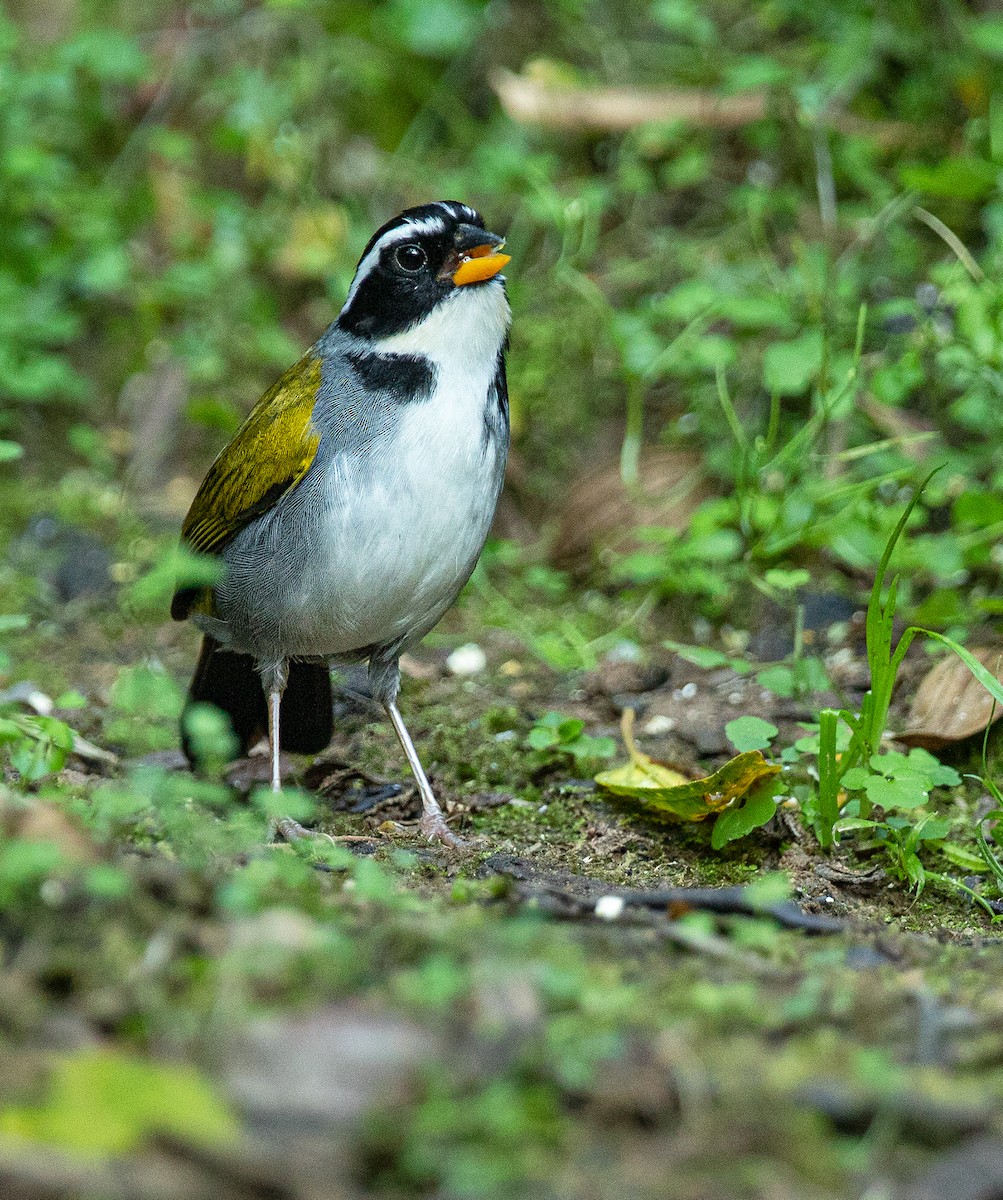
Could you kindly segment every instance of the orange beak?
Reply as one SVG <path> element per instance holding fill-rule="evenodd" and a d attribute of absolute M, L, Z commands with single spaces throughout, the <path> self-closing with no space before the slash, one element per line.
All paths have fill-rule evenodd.
<path fill-rule="evenodd" d="M 507 254 L 497 253 L 498 245 L 484 244 L 465 251 L 460 260 L 460 264 L 451 276 L 453 283 L 457 286 L 486 281 L 498 274 L 512 258 Z"/>

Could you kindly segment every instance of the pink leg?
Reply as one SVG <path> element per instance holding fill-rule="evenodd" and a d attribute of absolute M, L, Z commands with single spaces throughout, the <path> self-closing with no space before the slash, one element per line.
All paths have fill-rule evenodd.
<path fill-rule="evenodd" d="M 423 813 L 419 827 L 421 834 L 430 841 L 438 840 L 454 848 L 460 848 L 468 844 L 449 828 L 416 752 L 414 745 L 395 702 L 387 701 L 385 708 L 402 747 L 403 751 L 417 783 L 422 803 Z"/>

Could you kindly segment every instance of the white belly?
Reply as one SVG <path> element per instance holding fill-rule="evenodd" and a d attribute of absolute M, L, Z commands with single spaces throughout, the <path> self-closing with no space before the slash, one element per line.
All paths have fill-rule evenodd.
<path fill-rule="evenodd" d="M 470 402 L 487 394 L 489 381 L 465 376 L 459 380 L 441 379 L 432 400 L 404 411 L 392 444 L 381 451 L 378 467 L 342 454 L 329 465 L 325 477 L 322 516 L 314 530 L 314 547 L 281 607 L 280 623 L 287 654 L 337 656 L 371 645 L 385 645 L 410 635 L 421 637 L 440 617 L 470 574 L 491 525 L 504 467 L 504 445 L 485 438 L 483 403 Z"/>

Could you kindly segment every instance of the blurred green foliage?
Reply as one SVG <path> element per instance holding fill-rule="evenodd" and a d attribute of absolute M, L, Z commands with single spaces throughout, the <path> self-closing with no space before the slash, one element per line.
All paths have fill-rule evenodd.
<path fill-rule="evenodd" d="M 626 4 L 390 0 L 386 3 L 210 0 L 189 7 L 69 0 L 57 6 L 14 4 L 0 20 L 0 322 L 0 466 L 8 479 L 49 478 L 73 465 L 95 478 L 116 479 L 137 457 L 134 408 L 178 371 L 185 416 L 177 452 L 196 475 L 278 371 L 332 319 L 371 228 L 403 205 L 443 195 L 466 198 L 509 234 L 514 323 L 511 384 L 516 441 L 528 494 L 554 504 L 581 461 L 599 461 L 629 421 L 623 468 L 629 480 L 641 441 L 697 450 L 720 497 L 705 502 L 683 534 L 654 529 L 642 550 L 615 565 L 615 581 L 690 596 L 709 616 L 726 616 L 748 580 L 820 550 L 844 570 L 868 569 L 892 527 L 901 484 L 922 454 L 948 463 L 916 520 L 947 512 L 954 536 L 913 540 L 914 579 L 947 590 L 969 580 L 975 602 L 987 598 L 996 569 L 983 501 L 1001 481 L 993 447 L 1002 433 L 1003 209 L 997 184 L 1003 151 L 1003 25 L 971 2 L 945 0 L 932 11 L 843 0 L 817 9 L 781 0 L 749 8 L 732 0 L 634 0 Z M 511 119 L 493 91 L 504 68 L 541 87 L 700 88 L 724 105 L 762 97 L 757 113 L 731 124 L 660 118 L 624 131 L 587 126 L 556 130 Z"/>
<path fill-rule="evenodd" d="M 595 668 L 620 644 L 640 650 L 641 626 L 658 600 L 685 624 L 696 614 L 750 626 L 753 589 L 790 607 L 803 586 L 872 574 L 922 464 L 946 463 L 915 509 L 897 558 L 900 608 L 925 624 L 963 628 L 999 610 L 1003 408 L 1003 22 L 978 0 L 906 3 L 704 0 L 382 0 L 196 0 L 188 5 L 110 0 L 11 0 L 0 16 L 0 534 L 0 674 L 88 688 L 91 706 L 71 718 L 31 716 L 13 694 L 0 705 L 0 758 L 19 794 L 5 797 L 5 821 L 50 804 L 100 841 L 100 853 L 9 835 L 0 847 L 0 896 L 18 953 L 11 979 L 37 969 L 39 995 L 10 988 L 4 1018 L 44 1040 L 49 987 L 75 948 L 76 996 L 94 996 L 102 1035 L 182 1049 L 220 1017 L 362 992 L 433 1020 L 461 1050 L 475 1022 L 499 1043 L 489 1071 L 438 1062 L 420 1095 L 370 1127 L 370 1179 L 385 1190 L 501 1197 L 539 1188 L 571 1141 L 580 1088 L 611 1061 L 646 1079 L 645 1059 L 624 1058 L 642 1031 L 659 1038 L 652 1062 L 712 1063 L 689 1076 L 723 1114 L 708 1141 L 718 1158 L 813 1194 L 874 1156 L 886 1187 L 889 1138 L 834 1139 L 778 1119 L 776 1149 L 750 1160 L 741 1123 L 799 1099 L 822 1063 L 853 1085 L 892 1077 L 873 1047 L 884 1006 L 872 973 L 849 968 L 839 990 L 827 948 L 809 973 L 782 971 L 725 983 L 705 959 L 655 954 L 625 965 L 584 950 L 558 926 L 469 903 L 499 883 L 459 877 L 451 904 L 408 889 L 403 855 L 389 868 L 330 847 L 324 872 L 292 850 L 263 850 L 273 797 L 259 792 L 244 806 L 217 779 L 226 748 L 218 723 L 193 715 L 207 779 L 140 760 L 90 786 L 63 769 L 76 737 L 98 737 L 131 759 L 176 745 L 181 653 L 158 625 L 177 573 L 203 569 L 168 552 L 179 500 L 123 487 L 147 441 L 182 475 L 196 477 L 263 389 L 334 316 L 371 229 L 405 205 L 446 195 L 470 201 L 509 236 L 514 314 L 510 375 L 518 486 L 527 513 L 554 512 L 573 473 L 621 457 L 628 482 L 646 444 L 696 452 L 712 491 L 679 531 L 650 526 L 628 552 L 600 556 L 589 592 L 507 543 L 493 546 L 471 583 L 481 625 L 499 625 L 559 673 Z M 153 1100 L 130 1115 L 117 1103 L 124 1088 L 194 1105 L 214 1130 L 229 1124 L 200 1079 L 87 1052 L 57 1064 L 50 1095 L 6 1102 L 6 1132 L 101 1149 L 88 1115 L 111 1129 L 112 1145 L 130 1145 L 162 1117 Z M 569 768 L 607 748 L 574 718 L 531 719 L 515 701 L 468 724 L 444 705 L 426 739 L 447 786 L 515 788 L 524 800 L 487 828 L 544 828 L 531 753 Z M 914 819 L 930 789 L 954 779 L 916 754 L 868 758 L 853 799 L 892 812 L 855 833 L 882 846 L 894 875 L 918 885 L 934 848 L 963 871 L 979 870 L 962 807 Z M 586 123 L 556 129 L 507 116 L 496 94 L 501 69 L 539 88 L 588 90 L 692 88 L 716 99 L 715 119 L 659 118 L 626 130 Z M 30 517 L 98 532 L 124 605 L 106 605 L 93 643 L 85 606 L 60 598 L 57 558 L 79 555 L 83 542 L 44 543 Z M 279 910 L 301 914 L 311 940 L 271 946 L 185 933 L 151 955 L 162 926 L 187 910 L 222 926 Z M 802 698 L 826 685 L 820 659 L 796 649 L 781 662 L 751 666 L 738 642 L 726 653 L 690 646 L 692 661 L 740 669 L 777 693 Z M 170 385 L 183 411 L 171 431 L 137 419 Z M 552 800 L 553 837 L 579 845 L 578 810 Z M 827 1043 L 801 1023 L 831 998 L 838 1026 Z M 514 1035 L 496 995 L 528 998 L 527 1029 Z M 737 750 L 770 741 L 769 725 L 730 724 Z M 785 751 L 785 763 L 820 756 L 819 733 Z M 910 1099 L 934 1085 L 900 1071 L 892 1083 Z M 904 1063 L 915 1061 L 911 1023 L 894 1017 Z M 595 1108 L 601 1137 L 608 1137 L 616 1087 Z M 718 934 L 690 923 L 688 936 L 720 955 Z M 770 1059 L 749 1060 L 748 1040 L 767 1033 Z M 762 1089 L 790 1041 L 787 1078 Z M 735 837 L 771 813 L 736 812 Z M 177 860 L 176 876 L 145 880 L 162 858 Z M 83 668 L 74 655 L 92 643 L 106 660 Z M 312 798 L 282 794 L 283 811 L 308 809 Z M 970 1104 L 973 1073 L 965 1063 L 958 1094 Z M 77 1090 L 108 1092 L 84 1113 Z"/>
<path fill-rule="evenodd" d="M 149 1134 L 168 1130 L 206 1145 L 234 1142 L 239 1134 L 238 1123 L 212 1085 L 195 1070 L 187 1065 L 159 1064 L 101 1048 L 85 1049 L 63 1058 L 55 1063 L 50 1096 L 42 1107 L 10 1106 L 0 1112 L 0 1132 L 16 1142 L 34 1142 L 63 1147 L 84 1155 L 119 1154 L 137 1147 Z"/>

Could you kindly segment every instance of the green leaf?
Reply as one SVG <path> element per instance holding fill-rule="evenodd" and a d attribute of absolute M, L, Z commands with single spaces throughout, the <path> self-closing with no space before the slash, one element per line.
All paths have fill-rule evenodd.
<path fill-rule="evenodd" d="M 754 715 L 746 715 L 726 723 L 725 731 L 726 737 L 739 752 L 766 749 L 779 732 L 778 728 L 768 721 Z"/>
<path fill-rule="evenodd" d="M 195 759 L 201 766 L 224 765 L 239 755 L 239 741 L 235 735 L 230 720 L 224 712 L 213 704 L 196 703 L 186 706 L 183 712 L 184 730 Z"/>
<path fill-rule="evenodd" d="M 688 40 L 699 45 L 710 45 L 716 37 L 716 29 L 712 20 L 695 0 L 657 0 L 651 7 L 651 17 L 671 33 L 675 38 Z"/>
<path fill-rule="evenodd" d="M 889 779 L 879 775 L 872 775 L 865 781 L 864 789 L 870 801 L 889 810 L 918 808 L 928 801 L 928 791 L 921 786 L 920 780 L 916 778 L 908 779 L 895 778 Z"/>
<path fill-rule="evenodd" d="M 219 558 L 207 555 L 196 554 L 180 544 L 165 552 L 151 570 L 131 585 L 124 597 L 125 606 L 141 610 L 158 610 L 167 606 L 175 590 L 180 587 L 209 587 L 220 582 L 225 574 L 225 566 Z"/>
<path fill-rule="evenodd" d="M 173 719 L 179 718 L 183 705 L 183 697 L 174 679 L 163 671 L 143 665 L 122 668 L 111 688 L 110 701 L 112 706 L 134 718 L 139 717 Z"/>
<path fill-rule="evenodd" d="M 720 814 L 714 824 L 711 841 L 713 849 L 720 849 L 729 842 L 748 835 L 755 829 L 766 824 L 776 812 L 776 795 L 779 789 L 779 781 L 774 778 L 764 780 L 749 790 L 739 805 Z"/>
<path fill-rule="evenodd" d="M 922 768 L 930 781 L 930 786 L 935 787 L 941 786 L 952 787 L 960 785 L 962 776 L 953 768 L 941 763 L 931 754 L 927 751 L 918 748 L 912 750 L 908 757 L 911 765 L 914 761 L 914 756 L 923 756 L 927 761 Z"/>
<path fill-rule="evenodd" d="M 979 18 L 970 20 L 968 24 L 968 37 L 975 48 L 992 57 L 1003 58 L 1003 17 L 986 15 Z"/>
<path fill-rule="evenodd" d="M 62 56 L 67 63 L 86 70 L 102 81 L 119 84 L 138 81 L 146 70 L 147 60 L 135 40 L 106 25 L 81 31 L 62 47 Z"/>
<path fill-rule="evenodd" d="M 991 196 L 996 191 L 999 168 L 992 162 L 970 155 L 946 156 L 934 166 L 922 164 L 902 165 L 899 169 L 899 177 L 904 186 L 930 196 L 971 201 L 981 201 Z"/>
<path fill-rule="evenodd" d="M 759 875 L 746 886 L 744 894 L 746 899 L 751 906 L 760 911 L 764 910 L 791 899 L 792 894 L 791 881 L 783 871 L 768 871 Z"/>
<path fill-rule="evenodd" d="M 467 0 L 423 0 L 419 4 L 412 0 L 392 0 L 383 9 L 386 23 L 396 38 L 415 54 L 443 58 L 448 58 L 470 44 L 482 16 L 483 9 Z"/>
<path fill-rule="evenodd" d="M 195 1068 L 184 1065 L 152 1062 L 103 1048 L 87 1048 L 55 1062 L 47 1101 L 40 1106 L 9 1106 L 0 1113 L 0 1133 L 9 1138 L 46 1144 L 88 1155 L 120 1155 L 135 1149 L 149 1136 L 161 1130 L 203 1145 L 226 1145 L 238 1139 L 239 1125 L 225 1102 Z"/>
<path fill-rule="evenodd" d="M 16 442 L 4 439 L 0 439 L 0 464 L 11 462 L 16 460 L 22 457 L 24 452 L 23 446 Z"/>
<path fill-rule="evenodd" d="M 902 853 L 901 860 L 910 884 L 916 888 L 917 892 L 922 891 L 926 878 L 926 874 L 918 855 L 912 851 Z"/>
<path fill-rule="evenodd" d="M 165 672 L 146 665 L 122 668 L 110 691 L 111 707 L 117 715 L 105 727 L 105 738 L 131 752 L 142 752 L 163 749 L 176 744 L 177 736 L 176 722 L 183 709 L 183 696 L 173 678 Z"/>
<path fill-rule="evenodd" d="M 21 737 L 14 742 L 10 754 L 11 765 L 25 781 L 36 782 L 45 776 L 60 771 L 73 747 L 74 734 L 70 727 L 56 718 L 32 715 L 15 718 Z"/>
<path fill-rule="evenodd" d="M 795 691 L 793 671 L 791 667 L 781 664 L 775 664 L 756 673 L 756 681 L 762 686 L 777 696 L 784 698 L 789 698 L 793 696 Z"/>
<path fill-rule="evenodd" d="M 824 341 L 822 330 L 812 328 L 791 341 L 772 343 L 766 350 L 763 357 L 763 383 L 769 393 L 783 396 L 794 396 L 803 394 L 817 377 L 822 364 Z"/>
<path fill-rule="evenodd" d="M 617 746 L 615 740 L 609 736 L 597 737 L 584 734 L 569 743 L 562 743 L 560 748 L 573 755 L 576 760 L 582 760 L 596 758 L 604 759 L 613 757 L 616 753 Z"/>
<path fill-rule="evenodd" d="M 953 525 L 969 529 L 979 529 L 1003 520 L 1003 498 L 993 493 L 979 489 L 970 488 L 956 497 L 952 505 L 951 513 Z"/>
<path fill-rule="evenodd" d="M 766 571 L 764 575 L 764 580 L 769 586 L 779 590 L 792 592 L 808 584 L 811 577 L 808 571 L 801 569 L 789 569 L 773 568 Z"/>
<path fill-rule="evenodd" d="M 542 725 L 536 725 L 529 732 L 526 739 L 528 745 L 534 750 L 545 750 L 558 744 L 560 740 L 558 732 L 552 728 L 548 728 Z"/>
<path fill-rule="evenodd" d="M 851 816 L 841 818 L 835 823 L 833 828 L 836 833 L 849 832 L 858 830 L 878 828 L 881 823 L 874 820 L 858 817 Z"/>
<path fill-rule="evenodd" d="M 704 669 L 712 669 L 720 667 L 733 665 L 730 657 L 720 651 L 709 647 L 693 646 L 665 640 L 664 646 L 677 654 L 686 661 Z"/>
<path fill-rule="evenodd" d="M 310 822 L 316 813 L 317 797 L 295 788 L 284 788 L 277 793 L 266 787 L 256 787 L 250 795 L 251 803 L 271 821 L 287 816 L 304 823 Z"/>
<path fill-rule="evenodd" d="M 831 684 L 823 660 L 820 656 L 813 654 L 806 654 L 794 661 L 791 667 L 792 680 L 796 694 L 817 694 L 830 690 Z"/>
<path fill-rule="evenodd" d="M 870 765 L 873 770 L 889 778 L 917 781 L 927 790 L 937 786 L 958 786 L 961 781 L 960 775 L 951 767 L 941 764 L 931 752 L 921 748 L 913 748 L 906 754 L 896 751 L 889 751 L 871 756 Z"/>
<path fill-rule="evenodd" d="M 583 733 L 585 726 L 584 720 L 577 718 L 562 719 L 557 728 L 558 735 L 561 742 L 570 742 L 575 740 Z"/>
<path fill-rule="evenodd" d="M 29 841 L 13 838 L 0 841 L 0 903 L 6 905 L 19 890 L 28 884 L 36 893 L 38 884 L 62 865 L 64 851 L 53 841 Z"/>
<path fill-rule="evenodd" d="M 986 864 L 982 856 L 957 843 L 951 842 L 944 842 L 940 848 L 941 853 L 954 865 L 970 874 L 981 874 L 985 872 Z"/>
<path fill-rule="evenodd" d="M 111 900 L 118 900 L 128 895 L 132 888 L 132 878 L 126 870 L 111 864 L 99 864 L 87 870 L 84 882 L 85 889 L 90 896 L 100 899 Z"/>
<path fill-rule="evenodd" d="M 914 834 L 917 841 L 939 840 L 947 836 L 950 831 L 951 825 L 947 819 L 931 816 L 917 827 Z"/>

